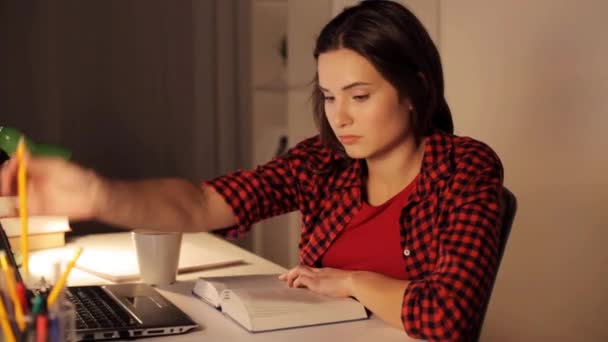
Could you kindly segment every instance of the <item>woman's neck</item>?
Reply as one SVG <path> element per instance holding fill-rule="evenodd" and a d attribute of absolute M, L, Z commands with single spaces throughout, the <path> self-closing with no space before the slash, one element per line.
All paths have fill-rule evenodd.
<path fill-rule="evenodd" d="M 417 146 L 414 138 L 406 140 L 402 143 L 385 152 L 371 158 L 366 158 L 367 174 L 367 186 L 368 202 L 383 202 L 383 200 L 390 198 L 408 185 L 417 176 L 420 171 L 424 154 L 424 140 Z"/>

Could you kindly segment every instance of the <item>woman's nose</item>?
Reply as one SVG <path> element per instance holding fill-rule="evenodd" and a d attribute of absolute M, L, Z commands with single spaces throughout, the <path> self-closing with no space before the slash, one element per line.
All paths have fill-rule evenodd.
<path fill-rule="evenodd" d="M 339 127 L 344 127 L 349 125 L 352 124 L 352 118 L 348 113 L 348 112 L 344 106 L 340 106 L 339 108 L 336 108 L 334 120 L 336 126 Z"/>

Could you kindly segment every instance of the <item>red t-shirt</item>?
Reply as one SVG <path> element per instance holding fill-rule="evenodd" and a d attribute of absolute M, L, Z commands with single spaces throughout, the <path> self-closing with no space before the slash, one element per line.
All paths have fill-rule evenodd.
<path fill-rule="evenodd" d="M 401 191 L 383 204 L 375 207 L 363 201 L 361 209 L 354 217 L 329 248 L 322 258 L 322 266 L 350 270 L 360 270 L 376 272 L 397 279 L 405 280 L 409 278 L 406 272 L 400 242 L 400 225 L 399 221 L 402 209 L 407 203 L 410 194 L 414 191 L 417 177 Z"/>

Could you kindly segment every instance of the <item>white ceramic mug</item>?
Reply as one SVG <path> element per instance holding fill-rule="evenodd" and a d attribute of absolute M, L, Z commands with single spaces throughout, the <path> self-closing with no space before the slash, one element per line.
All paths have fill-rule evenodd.
<path fill-rule="evenodd" d="M 151 285 L 166 285 L 175 282 L 178 269 L 182 237 L 182 233 L 164 232 L 134 231 L 132 235 L 138 262 L 141 281 Z"/>

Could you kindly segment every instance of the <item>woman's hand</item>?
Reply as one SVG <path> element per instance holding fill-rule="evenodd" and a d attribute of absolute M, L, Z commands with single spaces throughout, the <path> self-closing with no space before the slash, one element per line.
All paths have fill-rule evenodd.
<path fill-rule="evenodd" d="M 280 275 L 279 278 L 287 283 L 291 287 L 305 287 L 314 292 L 331 297 L 348 297 L 353 295 L 353 276 L 356 271 L 348 271 L 330 268 L 316 268 L 300 265 Z"/>
<path fill-rule="evenodd" d="M 27 155 L 25 160 L 27 167 L 27 182 L 28 212 L 32 215 L 63 215 L 75 220 L 86 219 L 94 219 L 100 198 L 103 180 L 92 171 L 83 168 L 60 158 L 34 157 Z M 17 187 L 17 174 L 18 164 L 16 158 L 12 158 L 3 164 L 0 173 L 0 196 L 15 196 Z"/>

